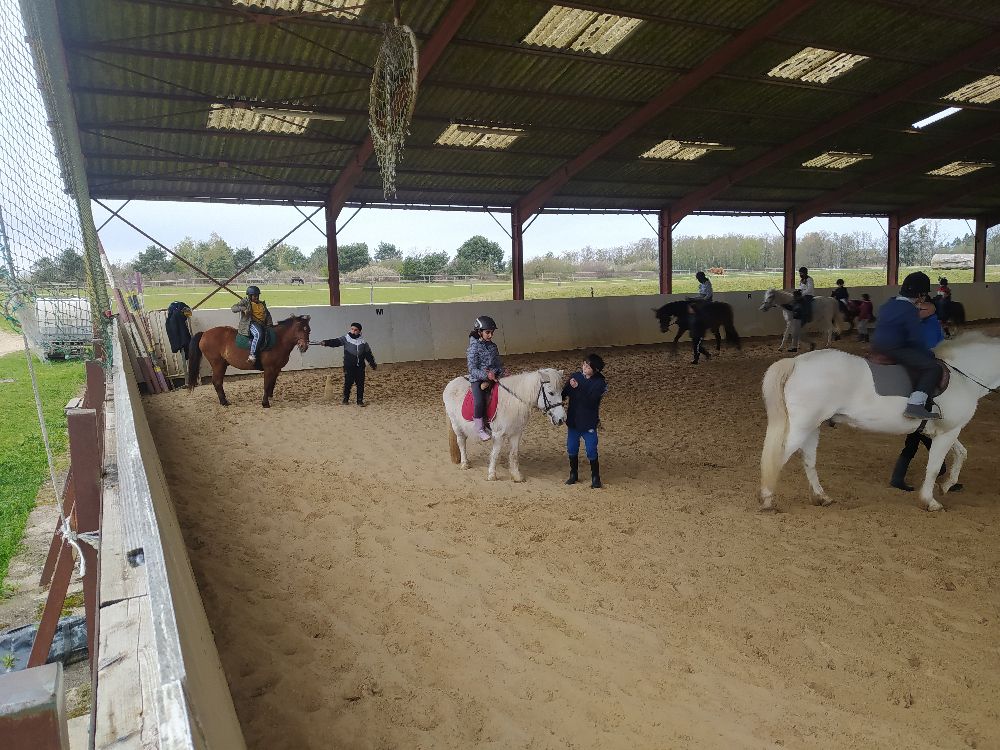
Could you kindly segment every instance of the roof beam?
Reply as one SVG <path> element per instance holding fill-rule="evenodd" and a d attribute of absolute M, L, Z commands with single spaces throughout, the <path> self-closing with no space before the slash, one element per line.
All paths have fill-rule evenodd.
<path fill-rule="evenodd" d="M 883 93 L 807 132 L 787 143 L 755 159 L 682 198 L 671 206 L 674 218 L 679 221 L 734 184 L 762 170 L 800 150 L 861 120 L 870 115 L 904 99 L 916 90 L 927 86 L 963 68 L 970 62 L 1000 47 L 1000 34 L 994 34 L 963 50 L 949 59 L 918 73 Z"/>
<path fill-rule="evenodd" d="M 918 219 L 923 218 L 943 207 L 970 194 L 984 190 L 997 187 L 1000 183 L 1000 175 L 995 173 L 995 169 L 990 169 L 988 174 L 969 181 L 964 181 L 952 190 L 916 205 L 898 211 L 900 227 Z M 992 213 L 991 209 L 986 213 Z"/>
<path fill-rule="evenodd" d="M 1000 132 L 1000 120 L 956 139 L 951 147 L 935 148 L 913 156 L 907 156 L 879 171 L 862 177 L 846 185 L 798 206 L 794 211 L 796 226 L 819 215 L 829 208 L 843 203 L 844 199 L 873 186 L 938 163 L 944 163 L 945 159 L 970 147 L 995 138 Z"/>
<path fill-rule="evenodd" d="M 453 0 L 430 37 L 419 52 L 418 87 L 425 79 L 476 3 L 476 0 Z M 327 207 L 329 215 L 336 219 L 361 176 L 365 164 L 373 152 L 373 143 L 369 133 L 350 158 L 330 191 Z"/>
<path fill-rule="evenodd" d="M 744 54 L 761 40 L 802 13 L 813 4 L 816 0 L 784 0 L 755 23 L 716 50 L 700 65 L 682 76 L 644 106 L 627 117 L 612 130 L 550 176 L 518 201 L 517 207 L 524 220 L 535 212 L 576 174 L 645 125 L 677 101 L 688 94 L 733 61 Z"/>

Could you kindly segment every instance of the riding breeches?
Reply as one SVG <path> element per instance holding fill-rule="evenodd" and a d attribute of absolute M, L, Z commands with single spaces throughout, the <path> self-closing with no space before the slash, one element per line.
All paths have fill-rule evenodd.
<path fill-rule="evenodd" d="M 254 321 L 249 324 L 248 335 L 250 342 L 249 352 L 251 356 L 255 356 L 257 352 L 257 349 L 264 333 L 263 327 Z"/>
<path fill-rule="evenodd" d="M 914 391 L 925 393 L 929 395 L 934 393 L 940 380 L 941 374 L 940 366 L 935 358 L 929 351 L 909 348 L 890 349 L 884 353 L 889 356 L 899 364 L 904 365 L 911 374 L 914 381 Z"/>
<path fill-rule="evenodd" d="M 344 378 L 343 402 L 348 403 L 350 396 L 351 388 L 356 385 L 357 390 L 356 399 L 359 404 L 364 402 L 365 366 L 346 366 L 345 364 L 344 369 L 345 380 Z"/>
<path fill-rule="evenodd" d="M 473 396 L 474 407 L 473 418 L 486 418 L 486 405 L 492 389 L 482 390 L 481 383 L 489 381 L 472 380 L 471 383 L 471 388 Z"/>
<path fill-rule="evenodd" d="M 598 459 L 598 435 L 596 427 L 586 431 L 575 430 L 575 428 L 568 428 L 567 435 L 567 450 L 568 456 L 572 458 L 578 456 L 579 452 L 579 442 L 583 438 L 586 453 L 588 460 L 592 462 Z"/>

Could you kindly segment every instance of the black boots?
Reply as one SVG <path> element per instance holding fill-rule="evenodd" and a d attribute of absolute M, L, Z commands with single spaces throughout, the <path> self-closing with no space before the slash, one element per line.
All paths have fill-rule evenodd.
<path fill-rule="evenodd" d="M 578 479 L 579 456 L 569 456 L 570 473 L 568 478 L 564 484 L 571 485 L 577 483 Z"/>
<path fill-rule="evenodd" d="M 902 455 L 897 460 L 890 482 L 890 486 L 907 492 L 912 492 L 915 488 L 904 481 L 910 460 L 908 456 Z M 942 463 L 937 476 L 940 477 L 946 473 L 947 469 L 946 463 Z M 956 484 L 949 491 L 961 491 L 961 485 Z M 955 487 L 960 488 L 956 490 Z"/>
<path fill-rule="evenodd" d="M 569 477 L 565 482 L 568 486 L 578 483 L 579 456 L 569 456 L 570 473 Z M 600 477 L 599 459 L 590 461 L 591 473 L 591 488 L 599 488 L 603 487 Z"/>
<path fill-rule="evenodd" d="M 591 484 L 591 488 L 601 488 L 602 486 L 600 476 L 599 459 L 595 459 L 590 462 L 592 478 Z"/>

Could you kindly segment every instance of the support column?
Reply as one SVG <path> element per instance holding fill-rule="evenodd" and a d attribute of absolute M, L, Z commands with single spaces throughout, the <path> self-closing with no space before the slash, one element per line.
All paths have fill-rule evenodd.
<path fill-rule="evenodd" d="M 973 282 L 985 282 L 986 248 L 987 231 L 992 224 L 989 220 L 984 217 L 977 217 L 975 228 L 974 257 Z"/>
<path fill-rule="evenodd" d="M 672 229 L 671 212 L 669 208 L 664 208 L 659 211 L 658 236 L 659 262 L 659 294 L 672 294 Z"/>
<path fill-rule="evenodd" d="M 797 226 L 794 211 L 787 211 L 784 217 L 783 252 L 783 278 L 782 285 L 784 289 L 793 289 L 796 285 L 796 234 Z"/>
<path fill-rule="evenodd" d="M 339 212 L 332 209 L 331 202 L 328 200 L 325 207 L 325 214 L 327 249 L 327 259 L 329 294 L 329 305 L 334 306 L 340 306 L 341 302 L 339 270 L 339 258 L 338 254 L 336 222 Z"/>
<path fill-rule="evenodd" d="M 516 204 L 511 210 L 511 221 L 512 257 L 511 261 L 512 277 L 512 300 L 524 300 L 523 240 L 523 221 L 520 210 Z"/>
<path fill-rule="evenodd" d="M 899 282 L 899 248 L 900 222 L 898 213 L 893 213 L 888 216 L 888 231 L 887 272 L 886 283 L 890 286 L 897 286 Z"/>

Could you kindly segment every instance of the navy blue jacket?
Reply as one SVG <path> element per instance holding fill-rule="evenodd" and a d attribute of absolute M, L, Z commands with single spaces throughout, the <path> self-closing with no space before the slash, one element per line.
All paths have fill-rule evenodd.
<path fill-rule="evenodd" d="M 569 399 L 567 414 L 567 427 L 583 432 L 596 428 L 599 422 L 599 408 L 601 400 L 607 389 L 607 382 L 602 374 L 596 373 L 589 379 L 584 376 L 582 372 L 575 372 L 568 378 L 562 392 L 562 397 Z M 578 385 L 575 389 L 569 383 L 570 378 L 575 378 Z"/>
<path fill-rule="evenodd" d="M 872 347 L 882 353 L 903 348 L 929 351 L 916 306 L 908 300 L 896 297 L 886 302 L 879 308 L 877 328 L 872 338 Z"/>

